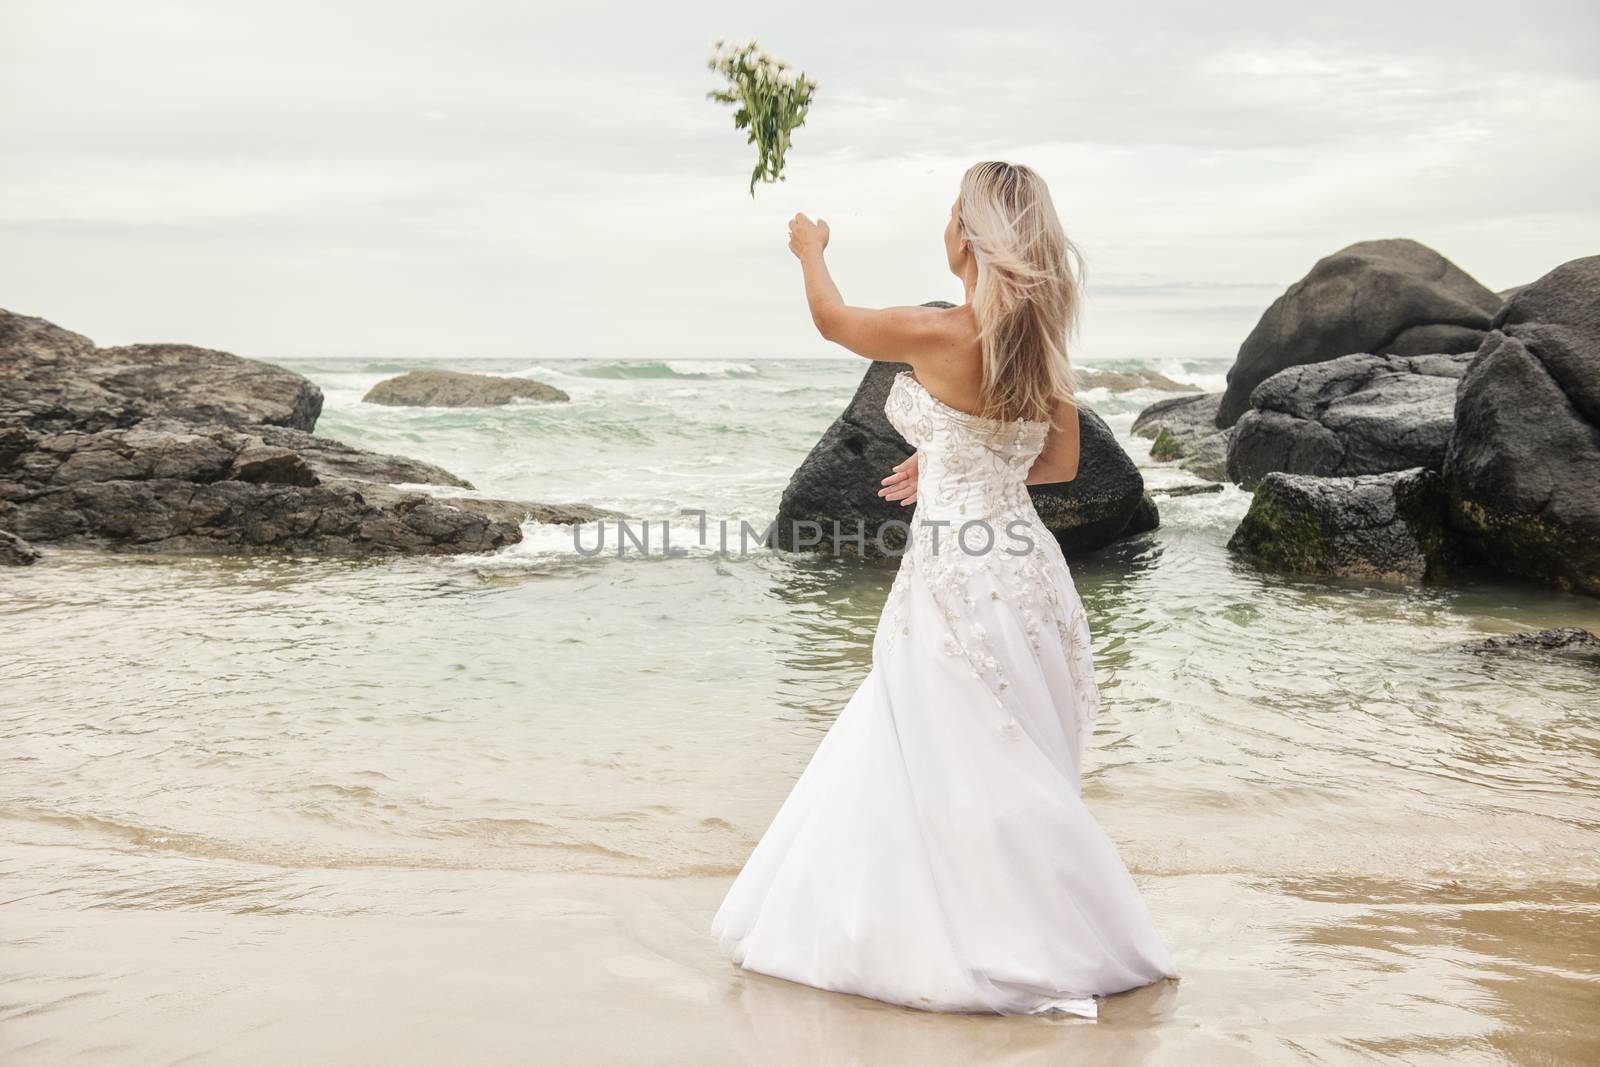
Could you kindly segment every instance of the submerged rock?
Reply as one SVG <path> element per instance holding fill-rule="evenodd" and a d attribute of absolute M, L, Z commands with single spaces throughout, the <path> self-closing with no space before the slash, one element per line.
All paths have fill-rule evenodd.
<path fill-rule="evenodd" d="M 1477 654 L 1519 653 L 1552 654 L 1600 663 L 1600 642 L 1593 633 L 1579 627 L 1567 627 L 1492 636 L 1481 640 L 1465 643 L 1457 647 L 1465 651 Z"/>
<path fill-rule="evenodd" d="M 793 475 L 781 498 L 772 542 L 781 549 L 812 548 L 826 552 L 854 553 L 857 531 L 865 532 L 868 554 L 876 554 L 875 540 L 882 531 L 884 545 L 893 552 L 904 546 L 903 530 L 895 525 L 883 530 L 884 524 L 912 522 L 914 511 L 876 496 L 882 478 L 914 451 L 883 415 L 884 401 L 896 374 L 909 368 L 902 363 L 872 362 L 845 412 L 832 424 Z M 1158 511 L 1135 464 L 1118 445 L 1111 430 L 1097 414 L 1080 404 L 1080 459 L 1078 476 L 1072 482 L 1029 486 L 1036 510 L 1068 555 L 1090 552 L 1122 538 L 1153 529 L 1159 524 Z M 808 541 L 812 522 L 823 532 L 818 545 L 798 544 L 796 532 Z"/>
<path fill-rule="evenodd" d="M 571 399 L 564 391 L 531 379 L 439 370 L 418 370 L 378 383 L 363 398 L 364 402 L 393 406 L 425 406 L 444 407 L 499 406 L 518 400 L 546 402 L 563 402 Z"/>
<path fill-rule="evenodd" d="M 1251 408 L 1234 425 L 1227 453 L 1227 472 L 1229 479 L 1248 489 L 1272 471 L 1321 475 L 1354 475 L 1407 469 L 1418 466 L 1441 468 L 1452 429 L 1456 388 L 1474 354 L 1390 356 L 1359 353 L 1283 370 L 1261 382 L 1251 393 Z"/>
<path fill-rule="evenodd" d="M 1229 427 L 1250 408 L 1250 395 L 1258 384 L 1287 367 L 1315 363 L 1354 353 L 1408 355 L 1451 354 L 1476 350 L 1502 302 L 1500 298 L 1432 249 L 1406 238 L 1358 242 L 1323 259 L 1272 304 L 1241 347 L 1228 378 L 1216 425 Z"/>
<path fill-rule="evenodd" d="M 1140 412 L 1132 426 L 1132 434 L 1153 439 L 1150 457 L 1162 461 L 1179 460 L 1179 466 L 1202 478 L 1219 482 L 1227 480 L 1227 457 L 1232 428 L 1219 430 L 1216 425 L 1216 417 L 1223 393 L 1216 392 L 1159 400 Z"/>
<path fill-rule="evenodd" d="M 1123 392 L 1143 388 L 1174 392 L 1200 392 L 1198 386 L 1177 381 L 1157 372 L 1142 370 L 1127 371 L 1101 370 L 1086 368 L 1075 368 L 1075 387 L 1081 391 L 1097 388 L 1104 388 L 1113 392 Z"/>
<path fill-rule="evenodd" d="M 25 566 L 33 564 L 41 558 L 41 554 L 23 539 L 5 530 L 0 530 L 0 566 Z"/>
<path fill-rule="evenodd" d="M 1521 289 L 1504 306 L 1458 389 L 1454 425 L 1443 469 L 1448 492 L 1450 524 L 1477 555 L 1501 570 L 1600 597 L 1600 255 L 1568 262 Z"/>
<path fill-rule="evenodd" d="M 1275 571 L 1312 575 L 1342 576 L 1399 581 L 1433 580 L 1447 573 L 1455 561 L 1446 530 L 1443 493 L 1438 473 L 1419 467 L 1406 471 L 1346 477 L 1321 477 L 1273 472 L 1258 485 L 1248 512 L 1228 542 L 1228 547 Z"/>
<path fill-rule="evenodd" d="M 466 496 L 440 498 L 449 504 L 496 520 L 517 523 L 530 522 L 558 525 L 582 525 L 597 521 L 625 518 L 620 512 L 582 504 L 553 504 L 524 501 L 514 501 Z"/>
<path fill-rule="evenodd" d="M 1206 484 L 1168 486 L 1150 490 L 1151 497 L 1174 497 L 1218 493 L 1223 492 L 1227 487 L 1220 483 L 1208 483 Z"/>

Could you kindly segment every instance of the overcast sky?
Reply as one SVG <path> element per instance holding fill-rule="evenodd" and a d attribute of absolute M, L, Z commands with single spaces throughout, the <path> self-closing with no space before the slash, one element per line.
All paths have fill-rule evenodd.
<path fill-rule="evenodd" d="M 49 318 L 105 343 L 182 340 L 262 358 L 511 356 L 750 357 L 828 354 L 810 328 L 784 224 L 799 209 L 831 221 L 833 271 L 850 303 L 876 306 L 961 296 L 944 266 L 940 235 L 963 168 L 984 157 L 1029 162 L 1047 177 L 1065 225 L 1089 258 L 1089 307 L 1079 358 L 1231 356 L 1267 303 L 1322 256 L 1356 240 L 1407 235 L 1433 246 L 1495 290 L 1528 281 L 1568 258 L 1600 252 L 1600 6 L 1591 2 L 1343 2 L 1312 16 L 1280 2 L 1180 4 L 790 4 L 774 16 L 765 4 L 546 5 L 500 2 L 0 0 L 0 306 Z M 796 134 L 786 183 L 746 193 L 752 150 L 705 92 L 716 84 L 703 62 L 717 36 L 753 37 L 821 82 L 809 123 Z"/>

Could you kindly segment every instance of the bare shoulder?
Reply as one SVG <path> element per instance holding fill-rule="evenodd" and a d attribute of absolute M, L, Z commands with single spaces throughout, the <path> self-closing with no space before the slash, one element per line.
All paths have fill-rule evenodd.
<path fill-rule="evenodd" d="M 1078 407 L 1075 400 L 1063 397 L 1056 401 L 1052 421 L 1054 425 L 1065 431 L 1076 432 L 1079 422 L 1078 413 Z"/>
<path fill-rule="evenodd" d="M 936 307 L 922 306 L 906 310 L 915 312 L 915 324 L 925 351 L 943 358 L 960 358 L 980 352 L 979 327 L 971 305 L 953 307 Z"/>
<path fill-rule="evenodd" d="M 886 308 L 882 313 L 903 330 L 920 335 L 924 340 L 943 340 L 951 342 L 958 342 L 969 335 L 975 337 L 977 332 L 976 320 L 970 305 L 947 307 L 923 305 L 911 305 Z"/>
<path fill-rule="evenodd" d="M 921 310 L 932 313 L 936 328 L 954 342 L 976 341 L 980 329 L 973 308 L 969 303 L 954 307 L 926 307 Z"/>

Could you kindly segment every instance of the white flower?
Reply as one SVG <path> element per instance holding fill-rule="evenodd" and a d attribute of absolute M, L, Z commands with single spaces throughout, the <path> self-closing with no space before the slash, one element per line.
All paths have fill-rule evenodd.
<path fill-rule="evenodd" d="M 780 84 L 786 87 L 793 87 L 796 83 L 796 77 L 793 71 L 788 69 L 780 69 L 777 75 L 777 79 Z"/>

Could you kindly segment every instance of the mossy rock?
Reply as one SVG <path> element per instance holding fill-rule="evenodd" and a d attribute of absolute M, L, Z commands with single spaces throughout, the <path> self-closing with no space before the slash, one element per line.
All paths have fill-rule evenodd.
<path fill-rule="evenodd" d="M 1179 439 L 1163 428 L 1158 433 L 1152 445 L 1150 452 L 1150 457 L 1158 461 L 1169 461 L 1181 458 L 1186 454 L 1185 448 Z"/>
<path fill-rule="evenodd" d="M 1444 497 L 1437 473 L 1420 467 L 1405 471 L 1349 477 L 1324 477 L 1271 473 L 1259 484 L 1249 509 L 1227 546 L 1272 571 L 1297 574 L 1362 578 L 1381 581 L 1418 582 L 1439 580 L 1452 570 L 1456 556 L 1445 515 Z"/>

